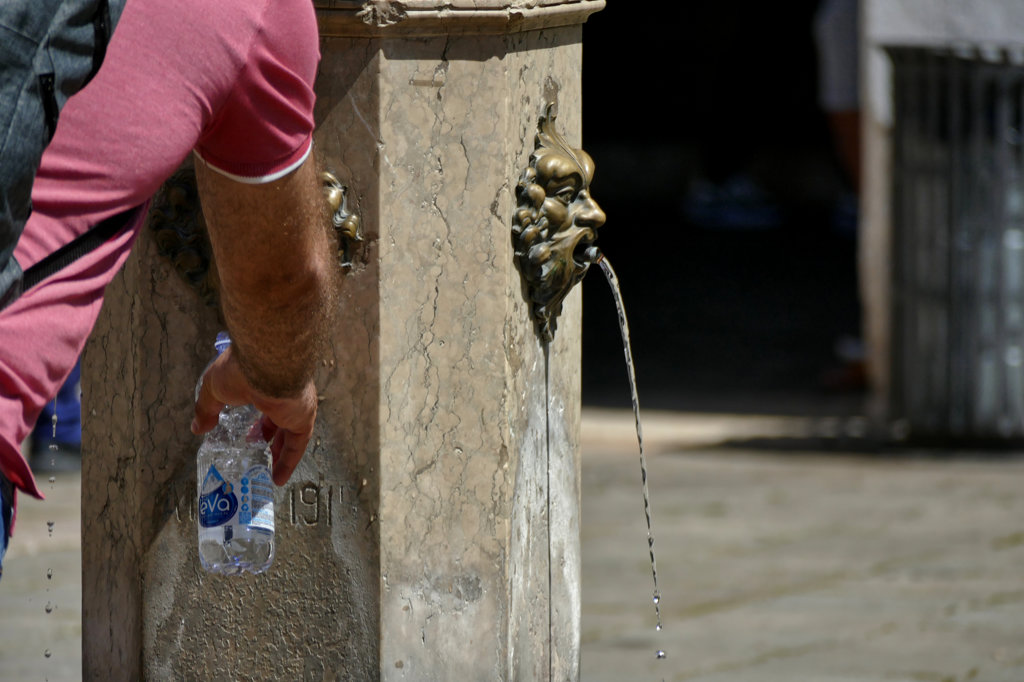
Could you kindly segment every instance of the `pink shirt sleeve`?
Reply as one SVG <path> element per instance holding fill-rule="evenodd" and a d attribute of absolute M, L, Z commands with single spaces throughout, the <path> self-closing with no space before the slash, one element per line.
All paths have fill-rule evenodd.
<path fill-rule="evenodd" d="M 301 164 L 310 151 L 313 127 L 314 84 L 320 49 L 309 49 L 309 36 L 317 36 L 316 18 L 312 3 L 303 3 L 305 11 L 296 11 L 295 4 L 270 0 L 266 6 L 261 27 L 253 39 L 248 56 L 231 91 L 200 138 L 195 150 L 203 160 L 224 174 L 241 182 L 258 183 L 271 181 L 286 174 Z"/>

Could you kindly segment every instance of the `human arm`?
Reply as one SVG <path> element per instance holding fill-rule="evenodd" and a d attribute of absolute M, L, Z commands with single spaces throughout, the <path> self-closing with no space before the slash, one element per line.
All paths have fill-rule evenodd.
<path fill-rule="evenodd" d="M 275 484 L 284 485 L 302 456 L 312 434 L 318 401 L 312 373 L 326 348 L 337 294 L 338 273 L 327 215 L 312 154 L 296 170 L 270 183 L 250 184 L 235 181 L 197 159 L 196 176 L 219 278 L 222 310 L 233 344 L 206 372 L 196 407 L 192 430 L 196 433 L 208 432 L 216 424 L 219 411 L 226 404 L 253 404 L 266 416 L 265 432 L 272 441 Z"/>

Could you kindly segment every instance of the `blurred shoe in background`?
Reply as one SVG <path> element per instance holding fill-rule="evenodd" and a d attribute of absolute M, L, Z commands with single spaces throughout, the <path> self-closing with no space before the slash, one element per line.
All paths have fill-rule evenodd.
<path fill-rule="evenodd" d="M 719 185 L 705 180 L 693 181 L 682 205 L 683 217 L 692 225 L 706 229 L 755 230 L 778 228 L 783 224 L 783 212 L 776 200 L 751 177 L 743 172 L 732 176 Z"/>

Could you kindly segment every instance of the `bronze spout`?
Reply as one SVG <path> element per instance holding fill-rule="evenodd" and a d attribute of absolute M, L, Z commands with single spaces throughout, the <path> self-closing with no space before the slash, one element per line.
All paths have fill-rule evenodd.
<path fill-rule="evenodd" d="M 523 277 L 539 333 L 546 342 L 553 339 L 562 302 L 573 286 L 584 277 L 590 265 L 600 259 L 600 253 L 593 244 L 607 216 L 588 192 L 594 171 L 594 162 L 584 150 L 572 148 L 555 128 L 554 104 L 549 103 L 539 121 L 535 149 L 530 158 L 530 165 L 523 171 L 516 189 L 518 204 L 512 229 L 516 262 Z"/>

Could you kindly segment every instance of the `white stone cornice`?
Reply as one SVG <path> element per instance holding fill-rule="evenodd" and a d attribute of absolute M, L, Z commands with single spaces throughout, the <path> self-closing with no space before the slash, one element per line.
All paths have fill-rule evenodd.
<path fill-rule="evenodd" d="M 315 0 L 321 35 L 345 37 L 375 37 L 506 34 L 584 23 L 590 14 L 605 7 L 605 0 Z"/>

